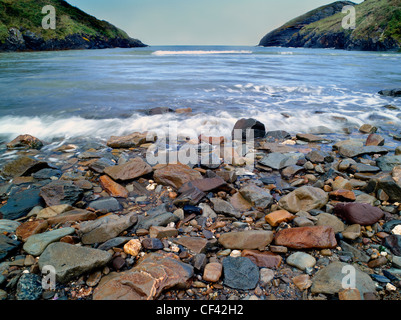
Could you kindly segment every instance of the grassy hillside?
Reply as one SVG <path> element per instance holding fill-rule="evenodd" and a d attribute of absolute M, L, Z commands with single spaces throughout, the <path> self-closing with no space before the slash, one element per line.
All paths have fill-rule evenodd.
<path fill-rule="evenodd" d="M 71 35 L 81 35 L 84 37 L 95 37 L 107 40 L 110 39 L 131 39 L 126 33 L 120 29 L 105 21 L 99 20 L 62 0 L 0 0 L 0 42 L 4 42 L 8 38 L 10 28 L 15 28 L 23 32 L 28 30 L 39 36 L 45 41 L 53 39 L 62 40 Z M 42 20 L 45 16 L 42 12 L 42 8 L 46 5 L 51 5 L 55 7 L 56 11 L 56 30 L 46 30 L 42 28 Z"/>

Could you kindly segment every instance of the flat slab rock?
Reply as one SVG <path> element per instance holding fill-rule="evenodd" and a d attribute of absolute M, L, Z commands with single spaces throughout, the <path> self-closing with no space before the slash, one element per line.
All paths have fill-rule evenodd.
<path fill-rule="evenodd" d="M 348 222 L 352 224 L 368 225 L 372 225 L 378 221 L 384 216 L 384 212 L 380 209 L 378 207 L 374 207 L 369 204 L 365 203 L 338 203 L 334 208 L 334 213 L 344 219 Z"/>
<path fill-rule="evenodd" d="M 223 261 L 224 286 L 225 285 L 231 288 L 243 290 L 250 290 L 255 288 L 259 280 L 259 269 L 249 258 L 245 257 L 225 257 Z"/>
<path fill-rule="evenodd" d="M 316 249 L 334 248 L 337 244 L 333 228 L 326 226 L 312 226 L 308 227 L 300 227 L 285 229 L 278 231 L 274 237 L 274 241 L 276 245 L 283 246 L 295 249 L 301 249 L 318 248 Z"/>
<path fill-rule="evenodd" d="M 102 279 L 100 283 L 93 293 L 93 300 L 154 300 L 165 290 L 174 287 L 187 287 L 189 279 L 193 276 L 194 272 L 192 266 L 184 263 L 174 256 L 163 253 L 152 253 L 146 255 L 136 266 L 128 271 L 117 273 L 112 273 Z"/>
<path fill-rule="evenodd" d="M 56 277 L 56 282 L 65 283 L 78 277 L 83 274 L 104 266 L 111 260 L 112 254 L 106 251 L 79 246 L 61 242 L 56 242 L 49 245 L 41 255 L 38 262 L 40 270 L 49 265 L 55 267 Z"/>
<path fill-rule="evenodd" d="M 249 249 L 263 249 L 272 242 L 274 237 L 273 232 L 269 231 L 259 230 L 248 230 L 250 231 L 235 232 L 223 233 L 219 238 L 219 243 L 228 249 L 236 249 L 240 250 Z"/>

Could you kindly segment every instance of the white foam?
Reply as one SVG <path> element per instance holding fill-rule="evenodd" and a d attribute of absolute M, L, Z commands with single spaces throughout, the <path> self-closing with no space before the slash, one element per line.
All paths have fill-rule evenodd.
<path fill-rule="evenodd" d="M 211 50 L 207 51 L 203 50 L 173 51 L 158 50 L 158 51 L 153 52 L 152 55 L 160 56 L 171 55 L 205 55 L 226 54 L 250 54 L 254 53 L 252 51 L 244 50 L 224 50 L 220 51 L 216 50 Z"/>

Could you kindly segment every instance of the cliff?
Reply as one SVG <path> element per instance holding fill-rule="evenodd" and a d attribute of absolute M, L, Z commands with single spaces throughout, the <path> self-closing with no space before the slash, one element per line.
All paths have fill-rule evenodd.
<path fill-rule="evenodd" d="M 0 51 L 28 51 L 82 49 L 95 49 L 121 47 L 127 48 L 132 47 L 142 47 L 147 46 L 138 40 L 130 38 L 124 31 L 105 21 L 99 20 L 62 0 L 0 0 Z M 42 28 L 42 21 L 47 15 L 42 13 L 42 8 L 47 5 L 51 5 L 55 8 L 56 26 L 55 30 Z"/>

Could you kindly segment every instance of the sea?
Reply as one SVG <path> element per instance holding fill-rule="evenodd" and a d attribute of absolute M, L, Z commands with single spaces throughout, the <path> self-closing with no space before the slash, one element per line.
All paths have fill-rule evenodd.
<path fill-rule="evenodd" d="M 401 98 L 384 97 L 378 94 L 379 90 L 401 88 L 401 54 L 389 52 L 364 52 L 329 49 L 319 49 L 231 46 L 151 46 L 146 48 L 59 51 L 51 52 L 0 53 L 0 141 L 4 143 L 21 134 L 29 134 L 46 141 L 56 141 L 81 138 L 90 139 L 101 139 L 138 132 L 164 130 L 169 126 L 175 125 L 181 135 L 196 135 L 202 132 L 215 136 L 228 136 L 239 118 L 253 118 L 262 122 L 268 131 L 284 130 L 292 134 L 305 133 L 336 135 L 358 133 L 358 128 L 365 123 L 375 125 L 381 133 L 396 144 L 392 137 L 401 135 Z M 192 112 L 179 114 L 174 112 L 150 116 L 147 111 L 157 107 L 167 107 L 173 109 L 191 108 Z"/>

